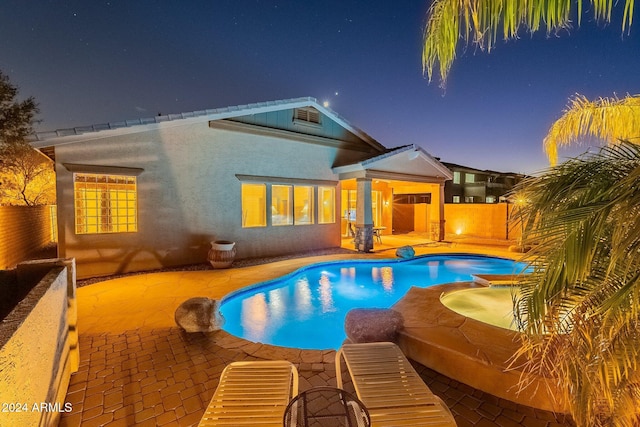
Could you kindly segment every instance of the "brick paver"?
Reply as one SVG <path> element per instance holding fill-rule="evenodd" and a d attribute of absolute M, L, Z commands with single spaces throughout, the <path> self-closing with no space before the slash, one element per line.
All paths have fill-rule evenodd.
<path fill-rule="evenodd" d="M 300 392 L 315 386 L 328 385 L 335 386 L 334 351 L 315 351 L 288 349 L 246 342 L 221 331 L 208 334 L 187 334 L 177 327 L 150 330 L 138 329 L 119 334 L 80 335 L 80 370 L 72 376 L 67 399 L 73 406 L 72 412 L 63 414 L 60 426 L 184 426 L 197 425 L 216 388 L 222 369 L 231 361 L 270 359 L 287 359 L 298 365 L 300 376 Z M 502 426 L 551 427 L 572 425 L 563 417 L 515 404 L 480 391 L 443 376 L 421 365 L 415 364 L 416 370 L 436 394 L 440 396 L 451 409 L 460 427 Z M 348 382 L 344 388 L 350 391 Z"/>

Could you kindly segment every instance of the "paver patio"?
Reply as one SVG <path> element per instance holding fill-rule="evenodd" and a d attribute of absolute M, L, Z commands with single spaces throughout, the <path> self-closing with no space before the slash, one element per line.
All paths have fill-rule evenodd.
<path fill-rule="evenodd" d="M 265 265 L 216 271 L 158 273 L 125 277 L 80 288 L 78 294 L 81 369 L 72 376 L 66 401 L 73 405 L 73 411 L 62 415 L 60 426 L 190 426 L 198 423 L 216 387 L 223 368 L 232 361 L 285 359 L 297 364 L 300 374 L 300 392 L 315 386 L 328 385 L 335 386 L 334 350 L 319 351 L 290 349 L 248 342 L 224 332 L 186 334 L 173 322 L 173 311 L 183 300 L 195 296 L 221 297 L 231 291 L 253 283 L 280 276 L 301 266 L 322 260 L 354 258 L 353 253 L 289 260 Z M 571 425 L 564 417 L 516 404 L 477 390 L 416 364 L 416 368 L 426 383 L 451 409 L 459 426 L 511 426 L 544 427 Z M 430 252 L 452 252 L 452 248 L 416 248 L 419 254 Z M 499 249 L 485 248 L 484 253 L 507 256 Z M 383 252 L 365 256 L 388 258 L 394 255 Z M 454 251 L 483 253 L 483 251 L 457 247 Z M 346 390 L 353 391 L 347 383 Z"/>

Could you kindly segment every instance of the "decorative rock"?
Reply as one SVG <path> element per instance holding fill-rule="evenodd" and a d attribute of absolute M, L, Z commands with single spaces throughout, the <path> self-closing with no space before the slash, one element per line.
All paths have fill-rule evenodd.
<path fill-rule="evenodd" d="M 394 310 L 390 309 L 368 308 L 370 309 L 353 309 L 348 312 L 345 319 L 345 328 L 347 336 L 352 343 L 377 342 L 393 342 L 397 337 L 399 331 L 403 326 L 404 320 L 402 314 Z"/>
<path fill-rule="evenodd" d="M 195 297 L 185 301 L 175 310 L 175 320 L 177 325 L 187 332 L 210 332 L 221 329 L 224 323 L 224 318 L 219 311 L 219 301 L 203 297 Z"/>
<path fill-rule="evenodd" d="M 413 258 L 415 255 L 415 251 L 412 246 L 403 246 L 397 249 L 396 254 L 396 256 L 405 259 Z"/>

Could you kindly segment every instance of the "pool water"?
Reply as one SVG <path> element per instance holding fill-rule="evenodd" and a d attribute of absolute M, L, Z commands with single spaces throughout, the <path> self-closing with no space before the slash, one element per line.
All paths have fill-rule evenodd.
<path fill-rule="evenodd" d="M 439 284 L 472 280 L 471 274 L 511 274 L 520 272 L 524 266 L 511 260 L 473 255 L 429 255 L 407 260 L 390 260 L 358 261 L 350 260 L 310 265 L 278 279 L 258 284 L 233 293 L 224 298 L 220 310 L 225 319 L 224 330 L 247 340 L 280 346 L 304 349 L 338 349 L 346 337 L 344 322 L 347 312 L 354 308 L 389 308 L 405 295 L 411 286 L 426 287 Z"/>

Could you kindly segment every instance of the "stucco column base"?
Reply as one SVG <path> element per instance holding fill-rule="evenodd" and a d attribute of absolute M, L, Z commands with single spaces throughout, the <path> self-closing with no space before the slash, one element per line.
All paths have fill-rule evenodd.
<path fill-rule="evenodd" d="M 356 224 L 355 227 L 355 240 L 354 238 L 355 249 L 360 252 L 371 252 L 373 249 L 373 242 L 374 244 L 373 235 L 373 224 Z"/>
<path fill-rule="evenodd" d="M 439 221 L 432 221 L 431 224 L 431 239 L 435 241 L 442 241 L 444 240 L 445 232 L 445 224 L 446 220 L 443 219 Z"/>

